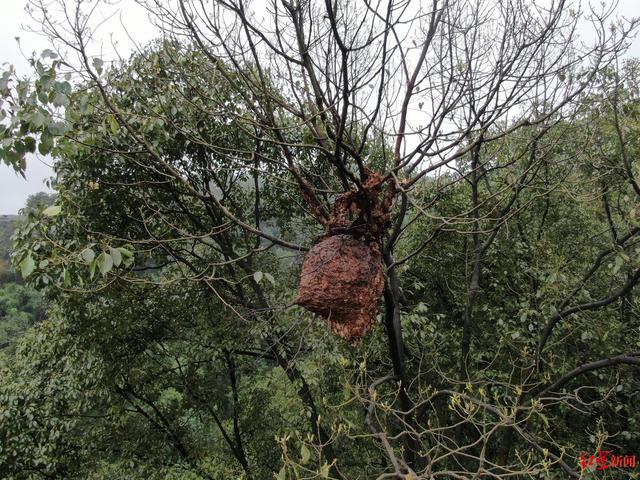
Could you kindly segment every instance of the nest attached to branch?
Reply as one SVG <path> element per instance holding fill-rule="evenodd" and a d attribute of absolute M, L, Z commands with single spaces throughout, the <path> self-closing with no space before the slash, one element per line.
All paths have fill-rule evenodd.
<path fill-rule="evenodd" d="M 389 201 L 382 194 L 382 177 L 369 171 L 361 190 L 346 192 L 335 200 L 331 214 L 324 222 L 326 233 L 317 239 L 303 261 L 298 296 L 293 302 L 323 317 L 331 330 L 354 346 L 373 327 L 380 297 L 384 290 L 384 275 L 380 243 L 382 231 L 389 222 Z"/>

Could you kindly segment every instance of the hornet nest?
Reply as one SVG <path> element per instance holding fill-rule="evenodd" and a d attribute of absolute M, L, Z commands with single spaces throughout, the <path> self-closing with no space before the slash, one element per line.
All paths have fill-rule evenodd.
<path fill-rule="evenodd" d="M 383 178 L 378 174 L 367 170 L 361 189 L 344 193 L 336 198 L 330 215 L 322 221 L 326 230 L 325 234 L 317 238 L 304 260 L 299 285 L 298 297 L 293 302 L 323 317 L 331 330 L 354 346 L 373 326 L 379 300 L 384 290 L 384 276 L 380 242 L 383 229 L 388 225 L 391 196 L 382 196 Z"/>

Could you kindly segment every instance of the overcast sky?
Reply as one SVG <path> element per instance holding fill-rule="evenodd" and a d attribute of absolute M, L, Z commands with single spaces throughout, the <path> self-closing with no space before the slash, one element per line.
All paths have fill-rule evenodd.
<path fill-rule="evenodd" d="M 0 15 L 0 64 L 9 63 L 14 65 L 20 75 L 30 75 L 31 69 L 26 58 L 33 52 L 39 52 L 49 47 L 47 40 L 41 36 L 25 31 L 24 26 L 32 23 L 25 9 L 28 0 L 2 0 L 2 15 Z M 51 158 L 32 155 L 27 158 L 26 180 L 0 161 L 0 214 L 16 214 L 23 207 L 28 196 L 41 191 L 50 191 L 45 184 L 46 179 L 52 176 Z M 129 31 L 135 34 L 136 40 L 144 44 L 154 37 L 154 29 L 146 17 L 146 13 L 131 0 L 122 0 L 116 8 L 126 13 L 115 17 L 99 31 L 107 51 L 110 44 L 110 33 L 118 43 L 119 52 L 131 51 L 132 47 L 121 25 L 121 21 Z M 14 37 L 20 37 L 19 44 Z"/>
<path fill-rule="evenodd" d="M 48 47 L 47 41 L 43 38 L 23 30 L 23 26 L 30 23 L 30 19 L 24 10 L 27 0 L 3 0 L 2 5 L 2 14 L 0 18 L 0 63 L 12 63 L 20 74 L 30 74 L 30 69 L 25 57 L 34 51 L 38 52 Z M 31 156 L 27 160 L 26 180 L 14 173 L 12 169 L 0 163 L 0 214 L 16 214 L 25 203 L 26 198 L 31 194 L 41 191 L 49 191 L 44 182 L 52 175 L 51 160 Z M 136 40 L 144 44 L 154 36 L 153 28 L 142 10 L 134 5 L 133 0 L 122 0 L 118 7 L 127 14 L 115 18 L 101 29 L 103 39 L 108 44 L 109 33 L 119 42 L 120 52 L 130 49 L 127 37 L 120 25 L 120 21 L 124 22 L 128 30 L 135 33 Z M 628 18 L 640 16 L 640 0 L 620 0 L 618 7 L 619 14 Z M 633 56 L 640 56 L 640 40 L 636 39 L 629 53 Z M 19 45 L 14 37 L 20 37 Z M 600 2 L 591 2 L 597 5 Z"/>

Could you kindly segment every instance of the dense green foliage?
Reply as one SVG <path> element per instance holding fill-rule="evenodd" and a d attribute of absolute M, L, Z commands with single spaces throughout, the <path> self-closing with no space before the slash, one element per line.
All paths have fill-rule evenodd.
<path fill-rule="evenodd" d="M 14 271 L 10 264 L 12 245 L 11 238 L 19 221 L 19 216 L 7 215 L 0 218 L 0 358 L 0 362 L 10 362 L 18 342 L 24 333 L 31 327 L 43 319 L 44 315 L 44 309 L 40 293 L 30 287 L 23 284 L 20 274 Z M 29 197 L 24 211 L 36 210 L 44 205 L 50 205 L 54 200 L 53 196 L 45 193 L 40 193 Z"/>
<path fill-rule="evenodd" d="M 0 348 L 4 351 L 11 346 L 12 348 L 15 343 L 26 330 L 41 319 L 42 314 L 40 310 L 40 298 L 37 292 L 29 287 L 13 283 L 5 283 L 0 288 Z"/>
<path fill-rule="evenodd" d="M 15 222 L 17 218 L 16 216 L 11 216 L 8 215 L 0 217 L 0 282 L 4 283 L 18 278 L 10 267 L 10 256 L 12 243 L 11 239 L 14 229 Z"/>

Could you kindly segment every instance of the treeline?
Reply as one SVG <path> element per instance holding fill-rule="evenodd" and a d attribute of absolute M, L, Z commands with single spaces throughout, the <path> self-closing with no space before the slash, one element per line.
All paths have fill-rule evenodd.
<path fill-rule="evenodd" d="M 0 361 L 10 361 L 19 340 L 28 328 L 43 320 L 45 316 L 45 308 L 42 302 L 42 295 L 32 287 L 25 285 L 21 275 L 11 264 L 11 254 L 13 247 L 12 237 L 19 221 L 24 221 L 29 212 L 41 210 L 52 204 L 55 200 L 55 195 L 41 192 L 29 197 L 20 215 L 6 215 L 0 216 Z"/>

